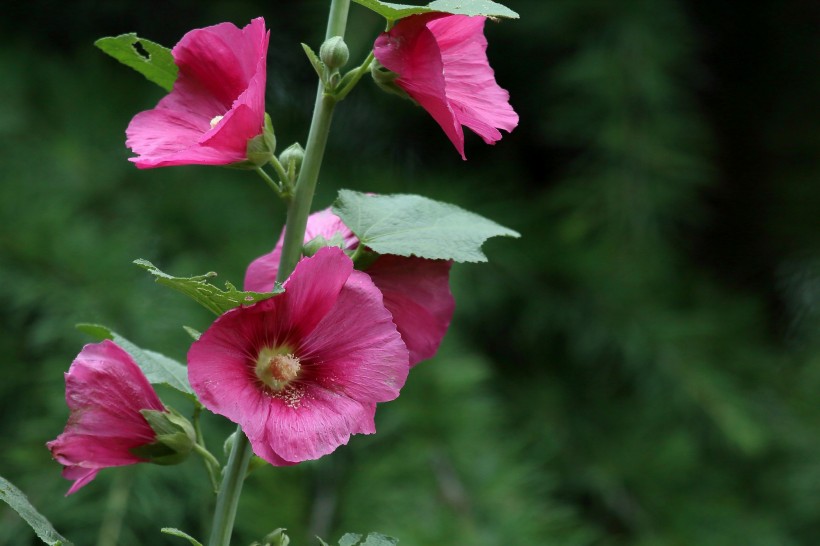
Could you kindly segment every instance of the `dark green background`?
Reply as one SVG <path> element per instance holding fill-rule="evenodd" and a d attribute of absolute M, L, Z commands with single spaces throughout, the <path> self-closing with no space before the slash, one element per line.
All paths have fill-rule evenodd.
<path fill-rule="evenodd" d="M 338 187 L 377 192 L 413 192 L 462 205 L 523 233 L 520 240 L 494 240 L 485 246 L 492 263 L 453 267 L 456 317 L 438 356 L 414 369 L 400 399 L 379 408 L 376 436 L 355 438 L 329 458 L 285 469 L 263 468 L 250 475 L 240 507 L 234 544 L 247 544 L 279 526 L 289 527 L 295 544 L 315 544 L 312 534 L 335 540 L 343 531 L 382 531 L 410 545 L 812 546 L 820 536 L 820 163 L 818 44 L 819 5 L 809 0 L 720 1 L 624 0 L 619 2 L 510 0 L 522 20 L 487 25 L 490 60 L 521 118 L 518 129 L 491 148 L 469 134 L 465 163 L 425 112 L 378 90 L 366 79 L 338 109 L 314 209 L 329 205 Z M 262 14 L 271 30 L 267 98 L 281 147 L 305 137 L 316 82 L 298 42 L 320 45 L 326 2 L 117 2 L 37 0 L 4 8 L 0 54 L 0 436 L 0 473 L 17 483 L 65 535 L 80 545 L 184 544 L 157 531 L 167 525 L 204 538 L 213 502 L 199 461 L 168 469 L 147 465 L 105 471 L 72 498 L 44 444 L 61 432 L 66 420 L 62 375 L 87 338 L 72 328 L 79 321 L 103 322 L 137 343 L 184 360 L 189 340 L 180 325 L 207 328 L 209 313 L 157 284 L 130 262 L 140 256 L 179 276 L 217 270 L 223 279 L 240 283 L 247 263 L 272 247 L 283 222 L 283 208 L 260 180 L 244 172 L 193 167 L 138 171 L 127 160 L 123 131 L 134 114 L 155 105 L 163 91 L 91 47 L 94 38 L 133 31 L 170 47 L 189 29 L 228 20 L 241 25 Z M 381 27 L 378 19 L 354 5 L 348 31 L 354 60 L 362 57 Z M 15 513 L 0 507 L 0 545 L 36 544 L 36 540 Z M 208 419 L 209 445 L 217 453 L 230 425 Z M 164 399 L 186 413 L 190 407 L 163 390 Z"/>

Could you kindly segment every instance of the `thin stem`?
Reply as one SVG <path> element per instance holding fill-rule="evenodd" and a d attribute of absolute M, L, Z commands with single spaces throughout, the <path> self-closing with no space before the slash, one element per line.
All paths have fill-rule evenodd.
<path fill-rule="evenodd" d="M 249 442 L 239 426 L 224 474 L 218 495 L 215 509 L 213 525 L 208 546 L 229 546 L 238 504 L 244 479 L 252 453 Z"/>
<path fill-rule="evenodd" d="M 217 493 L 219 489 L 217 474 L 221 466 L 218 460 L 205 448 L 204 437 L 202 433 L 199 417 L 203 408 L 202 404 L 196 403 L 192 419 L 194 429 L 196 437 L 196 443 L 193 448 L 203 456 L 207 472 L 214 492 Z"/>
<path fill-rule="evenodd" d="M 277 184 L 262 168 L 257 166 L 254 170 L 268 185 L 279 196 L 284 198 L 284 193 L 283 189 L 280 184 Z"/>
<path fill-rule="evenodd" d="M 359 67 L 354 70 L 351 78 L 345 83 L 344 87 L 335 93 L 337 102 L 343 100 L 362 78 L 364 74 L 368 72 L 374 58 L 374 54 L 372 49 L 366 58 Z"/>

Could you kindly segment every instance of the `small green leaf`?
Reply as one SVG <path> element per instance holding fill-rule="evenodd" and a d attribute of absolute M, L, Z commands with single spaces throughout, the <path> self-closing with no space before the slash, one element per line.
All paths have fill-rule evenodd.
<path fill-rule="evenodd" d="M 457 262 L 486 262 L 487 258 L 481 250 L 481 245 L 490 237 L 499 236 L 520 237 L 518 233 L 483 217 L 453 205 L 436 201 L 416 195 L 399 194 L 389 195 L 371 195 L 342 189 L 332 211 L 339 216 L 364 245 L 381 254 L 389 254 L 437 259 L 453 260 Z"/>
<path fill-rule="evenodd" d="M 316 54 L 308 44 L 300 43 L 311 64 L 319 78 L 324 82 L 325 74 L 325 69 L 324 65 Z"/>
<path fill-rule="evenodd" d="M 226 290 L 220 289 L 207 281 L 217 274 L 212 272 L 203 275 L 188 277 L 174 277 L 163 272 L 146 260 L 138 259 L 133 262 L 156 277 L 156 282 L 170 287 L 188 296 L 216 314 L 220 315 L 225 312 L 241 305 L 249 305 L 269 298 L 284 291 L 278 282 L 272 291 L 265 293 L 238 291 L 231 283 L 226 283 Z"/>
<path fill-rule="evenodd" d="M 25 520 L 43 542 L 51 546 L 73 546 L 73 544 L 55 530 L 49 521 L 32 506 L 26 496 L 16 487 L 0 475 L 0 500 L 5 502 Z"/>
<path fill-rule="evenodd" d="M 353 0 L 357 3 L 381 15 L 391 22 L 399 19 L 413 15 L 432 12 L 436 12 L 474 16 L 479 15 L 489 17 L 500 17 L 516 19 L 520 16 L 512 10 L 496 2 L 489 0 L 436 0 L 425 6 L 418 6 L 385 2 L 378 0 Z"/>
<path fill-rule="evenodd" d="M 183 325 L 183 329 L 196 341 L 200 338 L 201 334 L 199 331 L 191 327 Z"/>
<path fill-rule="evenodd" d="M 398 539 L 374 532 L 369 534 L 366 539 L 360 546 L 395 546 L 399 543 Z"/>
<path fill-rule="evenodd" d="M 188 540 L 193 546 L 202 546 L 202 544 L 198 541 L 186 533 L 182 531 L 175 528 L 166 528 L 168 527 L 160 529 L 162 533 L 174 536 Z"/>
<path fill-rule="evenodd" d="M 171 91 L 178 74 L 178 67 L 175 65 L 171 50 L 153 42 L 139 37 L 134 32 L 114 37 L 108 37 L 100 38 L 93 44 L 110 56 L 140 73 L 150 81 L 158 85 L 167 91 Z"/>
<path fill-rule="evenodd" d="M 348 533 L 342 536 L 338 542 L 338 546 L 353 546 L 357 545 L 360 541 L 362 537 L 362 534 Z"/>
<path fill-rule="evenodd" d="M 177 361 L 159 353 L 141 348 L 103 325 L 82 323 L 77 325 L 77 329 L 99 340 L 108 339 L 112 340 L 128 353 L 129 353 L 143 372 L 150 383 L 155 384 L 164 384 L 185 394 L 192 398 L 196 398 L 187 379 L 187 368 Z"/>

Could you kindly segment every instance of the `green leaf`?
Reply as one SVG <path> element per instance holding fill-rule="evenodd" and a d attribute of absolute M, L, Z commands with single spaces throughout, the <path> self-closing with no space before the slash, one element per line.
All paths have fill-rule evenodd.
<path fill-rule="evenodd" d="M 182 531 L 175 528 L 166 528 L 168 527 L 160 529 L 162 533 L 174 536 L 188 540 L 193 546 L 202 546 L 202 544 L 198 541 L 186 533 Z"/>
<path fill-rule="evenodd" d="M 244 304 L 252 304 L 269 298 L 284 291 L 278 282 L 272 291 L 265 293 L 238 291 L 231 283 L 226 283 L 226 289 L 222 290 L 208 282 L 210 278 L 215 277 L 217 273 L 211 272 L 203 275 L 188 277 L 174 277 L 163 272 L 146 260 L 138 259 L 133 262 L 156 277 L 156 282 L 170 287 L 188 296 L 216 314 L 220 315 L 229 310 Z"/>
<path fill-rule="evenodd" d="M 178 75 L 178 67 L 175 65 L 171 50 L 153 42 L 139 37 L 133 32 L 115 37 L 107 37 L 101 38 L 94 42 L 94 45 L 110 56 L 140 73 L 150 81 L 158 85 L 167 91 L 171 91 Z"/>
<path fill-rule="evenodd" d="M 395 546 L 399 543 L 398 539 L 393 538 L 379 533 L 370 533 L 367 537 L 365 541 L 361 546 Z"/>
<path fill-rule="evenodd" d="M 483 217 L 453 205 L 436 201 L 416 195 L 399 194 L 387 195 L 371 195 L 342 189 L 332 209 L 363 243 L 374 251 L 383 254 L 452 260 L 459 262 L 486 262 L 487 258 L 481 250 L 481 245 L 490 237 L 499 236 L 520 237 L 518 233 Z"/>
<path fill-rule="evenodd" d="M 338 546 L 355 546 L 360 542 L 362 535 L 353 533 L 348 533 L 342 536 L 338 542 Z"/>
<path fill-rule="evenodd" d="M 25 520 L 43 542 L 52 546 L 73 546 L 73 544 L 55 530 L 49 521 L 32 506 L 25 494 L 0 475 L 0 500 L 5 502 Z"/>
<path fill-rule="evenodd" d="M 511 9 L 490 0 L 436 0 L 425 6 L 418 6 L 385 2 L 378 0 L 353 0 L 357 3 L 381 15 L 390 21 L 394 21 L 412 15 L 433 12 L 438 12 L 473 16 L 480 15 L 488 17 L 499 17 L 516 19 L 520 16 Z"/>
<path fill-rule="evenodd" d="M 155 384 L 163 384 L 175 389 L 195 399 L 195 395 L 188 381 L 186 367 L 177 361 L 159 353 L 141 348 L 104 326 L 96 324 L 77 324 L 77 329 L 99 340 L 108 339 L 112 340 L 128 353 L 129 353 L 143 372 L 150 383 Z"/>

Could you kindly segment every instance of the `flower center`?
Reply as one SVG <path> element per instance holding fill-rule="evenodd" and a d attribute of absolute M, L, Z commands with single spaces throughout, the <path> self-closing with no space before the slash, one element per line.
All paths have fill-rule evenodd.
<path fill-rule="evenodd" d="M 222 120 L 224 116 L 220 115 L 215 116 L 211 121 L 210 119 L 210 128 L 212 129 Z"/>
<path fill-rule="evenodd" d="M 255 371 L 257 377 L 270 388 L 277 392 L 282 391 L 287 385 L 298 377 L 301 367 L 299 358 L 293 354 L 290 348 L 286 346 L 276 348 L 265 347 L 260 350 L 256 360 Z"/>

